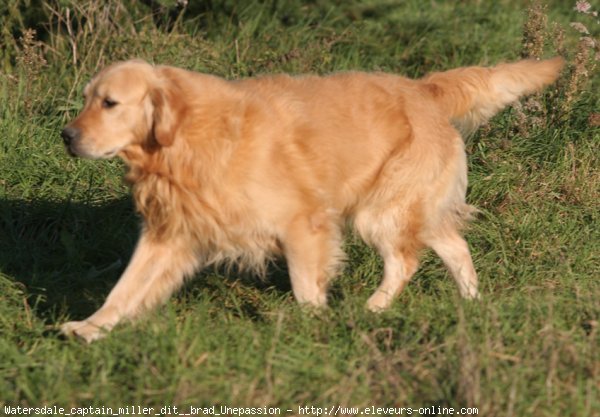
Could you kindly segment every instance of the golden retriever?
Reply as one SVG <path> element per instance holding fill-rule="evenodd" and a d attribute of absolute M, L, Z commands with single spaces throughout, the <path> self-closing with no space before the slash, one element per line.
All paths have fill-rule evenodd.
<path fill-rule="evenodd" d="M 341 247 L 343 226 L 350 223 L 364 240 L 377 249 L 385 261 L 382 283 L 369 299 L 366 307 L 376 312 L 388 307 L 417 270 L 419 250 L 430 246 L 448 266 L 463 297 L 478 298 L 477 279 L 468 247 L 459 230 L 472 209 L 466 204 L 467 166 L 461 131 L 472 130 L 519 96 L 539 90 L 557 79 L 564 60 L 555 58 L 543 61 L 527 60 L 489 68 L 469 67 L 434 73 L 417 81 L 385 73 L 346 72 L 325 76 L 267 76 L 233 81 L 167 66 L 154 66 L 139 60 L 115 63 L 97 74 L 84 89 L 85 105 L 80 115 L 63 130 L 62 136 L 70 154 L 87 158 L 121 157 L 129 167 L 126 179 L 131 183 L 136 207 L 143 218 L 142 232 L 133 258 L 102 307 L 86 320 L 63 324 L 62 331 L 92 342 L 122 320 L 132 318 L 164 301 L 200 267 L 229 260 L 261 272 L 271 256 L 283 255 L 287 261 L 294 296 L 300 303 L 318 307 L 326 305 L 329 280 L 335 275 L 344 256 Z"/>

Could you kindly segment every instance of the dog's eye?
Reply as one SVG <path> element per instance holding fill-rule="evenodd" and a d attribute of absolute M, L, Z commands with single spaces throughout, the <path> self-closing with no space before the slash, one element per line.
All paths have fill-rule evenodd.
<path fill-rule="evenodd" d="M 102 102 L 102 107 L 106 109 L 111 108 L 112 108 L 118 104 L 116 101 L 112 100 L 109 98 L 105 98 Z"/>

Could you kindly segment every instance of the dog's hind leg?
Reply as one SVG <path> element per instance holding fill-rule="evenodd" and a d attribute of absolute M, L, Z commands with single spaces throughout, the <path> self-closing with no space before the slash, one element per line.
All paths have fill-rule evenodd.
<path fill-rule="evenodd" d="M 354 221 L 355 227 L 365 241 L 375 247 L 384 260 L 384 274 L 382 282 L 367 302 L 367 308 L 377 312 L 389 308 L 393 301 L 401 292 L 410 280 L 418 268 L 418 255 L 423 245 L 418 238 L 421 225 L 421 220 L 417 204 L 405 202 L 403 198 L 394 198 L 384 204 L 373 208 L 365 207 L 356 214 Z"/>
<path fill-rule="evenodd" d="M 341 238 L 338 226 L 323 213 L 311 216 L 299 216 L 290 223 L 282 240 L 283 247 L 288 266 L 293 293 L 299 303 L 317 307 L 324 307 L 327 303 L 327 289 L 329 281 L 337 272 L 337 268 L 344 256 L 341 247 Z"/>
<path fill-rule="evenodd" d="M 479 298 L 477 274 L 475 270 L 467 243 L 456 229 L 448 226 L 436 234 L 426 238 L 425 243 L 433 249 L 438 254 L 450 271 L 458 285 L 461 296 L 468 299 L 475 299 Z"/>
<path fill-rule="evenodd" d="M 88 318 L 82 321 L 68 322 L 61 326 L 62 333 L 69 335 L 75 335 L 89 342 L 99 338 L 109 331 L 121 320 L 134 318 L 143 311 L 148 310 L 164 301 L 182 284 L 185 277 L 193 273 L 197 265 L 197 261 L 194 253 L 183 239 L 164 242 L 159 242 L 143 234 L 128 266 L 100 309 Z"/>
<path fill-rule="evenodd" d="M 395 297 L 400 293 L 416 271 L 418 267 L 418 259 L 417 252 L 413 249 L 397 245 L 391 246 L 386 244 L 384 245 L 378 245 L 378 249 L 384 260 L 384 276 L 382 282 L 375 292 L 368 300 L 367 305 L 369 310 L 377 312 L 389 308 Z"/>

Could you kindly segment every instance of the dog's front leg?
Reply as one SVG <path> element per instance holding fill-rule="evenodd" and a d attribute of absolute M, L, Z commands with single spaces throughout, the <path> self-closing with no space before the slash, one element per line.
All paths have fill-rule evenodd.
<path fill-rule="evenodd" d="M 140 239 L 130 263 L 100 309 L 83 321 L 75 321 L 66 323 L 61 326 L 61 330 L 64 334 L 77 336 L 89 342 L 101 337 L 123 319 L 132 319 L 141 312 L 149 309 L 166 300 L 182 283 L 186 275 L 191 275 L 197 266 L 197 261 L 191 245 L 185 239 L 162 241 L 152 238 L 145 232 Z"/>

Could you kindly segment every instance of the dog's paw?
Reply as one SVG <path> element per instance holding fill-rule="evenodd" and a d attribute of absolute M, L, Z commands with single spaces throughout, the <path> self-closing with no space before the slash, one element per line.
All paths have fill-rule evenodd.
<path fill-rule="evenodd" d="M 460 288 L 460 293 L 463 298 L 467 300 L 480 300 L 481 298 L 476 286 L 468 286 Z"/>
<path fill-rule="evenodd" d="M 381 291 L 377 291 L 369 298 L 366 305 L 368 310 L 375 313 L 379 313 L 384 311 L 388 309 L 393 301 L 393 297 Z"/>
<path fill-rule="evenodd" d="M 87 320 L 77 321 L 68 322 L 64 324 L 60 327 L 62 333 L 67 336 L 74 336 L 79 338 L 83 340 L 88 343 L 90 343 L 101 338 L 105 336 L 108 331 L 109 330 L 97 325 L 92 323 Z"/>

